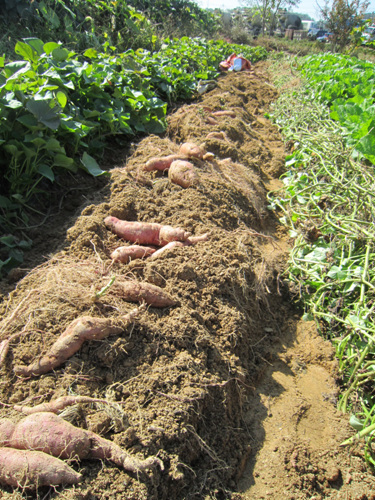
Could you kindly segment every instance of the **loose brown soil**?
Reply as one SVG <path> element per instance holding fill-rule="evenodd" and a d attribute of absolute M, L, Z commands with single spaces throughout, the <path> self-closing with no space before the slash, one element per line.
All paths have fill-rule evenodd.
<path fill-rule="evenodd" d="M 351 433 L 346 417 L 335 410 L 337 367 L 331 345 L 319 337 L 313 324 L 301 321 L 283 277 L 289 250 L 288 236 L 267 208 L 267 189 L 275 184 L 284 166 L 284 147 L 276 128 L 263 115 L 277 94 L 260 64 L 253 73 L 227 74 L 220 79 L 218 87 L 190 105 L 183 106 L 170 116 L 166 136 L 150 136 L 133 146 L 131 154 L 117 157 L 109 181 L 71 200 L 73 204 L 82 203 L 75 219 L 74 206 L 61 224 L 61 215 L 40 231 L 38 265 L 16 283 L 24 271 L 15 272 L 2 287 L 0 341 L 15 334 L 1 370 L 1 416 L 18 420 L 23 417 L 12 407 L 16 404 L 35 405 L 70 393 L 106 399 L 118 405 L 84 404 L 68 408 L 62 415 L 76 425 L 100 433 L 140 459 L 157 454 L 166 469 L 133 475 L 108 462 L 92 461 L 73 462 L 72 466 L 83 474 L 83 482 L 77 486 L 41 489 L 37 492 L 1 488 L 0 498 L 129 499 L 319 499 L 375 499 L 375 480 L 361 458 L 361 449 L 341 449 L 338 444 Z M 135 307 L 121 298 L 120 281 L 130 277 L 163 287 L 179 302 L 176 306 L 163 309 L 148 308 L 119 336 L 85 343 L 76 355 L 53 372 L 25 379 L 15 376 L 12 367 L 38 359 L 74 319 L 83 315 L 118 318 Z M 195 235 L 210 232 L 209 240 L 196 245 L 169 250 L 156 259 L 135 260 L 129 264 L 111 264 L 110 251 L 125 243 L 107 230 L 102 220 L 109 214 L 121 219 L 163 223 L 181 227 Z M 149 158 L 175 153 L 185 140 L 199 143 L 216 156 L 212 161 L 193 160 L 200 177 L 200 185 L 186 190 L 169 182 L 166 174 L 143 172 L 142 167 Z M 237 117 L 217 117 L 217 124 L 206 123 L 210 110 L 233 109 Z M 95 300 L 95 294 L 115 276 L 116 280 L 106 293 Z"/>

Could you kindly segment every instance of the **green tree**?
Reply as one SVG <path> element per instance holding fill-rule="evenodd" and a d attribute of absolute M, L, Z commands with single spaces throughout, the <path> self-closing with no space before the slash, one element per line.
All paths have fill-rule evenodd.
<path fill-rule="evenodd" d="M 341 51 L 350 42 L 352 30 L 363 22 L 364 15 L 370 3 L 368 0 L 333 0 L 332 6 L 329 6 L 327 1 L 324 7 L 319 6 L 323 20 L 328 29 L 333 35 L 333 42 Z"/>
<path fill-rule="evenodd" d="M 253 9 L 255 15 L 259 16 L 261 20 L 261 34 L 264 35 L 268 29 L 270 33 L 274 30 L 277 24 L 278 12 L 288 10 L 288 8 L 298 6 L 301 0 L 244 0 L 245 4 Z"/>

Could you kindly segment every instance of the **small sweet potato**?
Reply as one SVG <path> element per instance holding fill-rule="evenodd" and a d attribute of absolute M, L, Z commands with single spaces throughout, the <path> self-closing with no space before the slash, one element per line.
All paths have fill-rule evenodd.
<path fill-rule="evenodd" d="M 57 413 L 62 410 L 68 406 L 79 404 L 89 403 L 114 404 L 107 400 L 103 399 L 93 398 L 86 396 L 80 396 L 63 396 L 49 402 L 42 403 L 33 407 L 17 405 L 12 406 L 14 410 L 24 413 L 25 415 L 29 415 L 35 413 L 44 412 L 48 412 Z"/>
<path fill-rule="evenodd" d="M 135 280 L 127 280 L 118 285 L 117 289 L 118 291 L 118 295 L 122 297 L 127 301 L 134 302 L 144 302 L 153 307 L 170 307 L 176 305 L 177 302 L 163 289 L 155 285 L 144 282 L 139 282 Z M 175 244 L 180 242 L 171 242 Z"/>
<path fill-rule="evenodd" d="M 26 488 L 34 488 L 42 486 L 56 486 L 62 484 L 76 484 L 82 480 L 82 475 L 76 472 L 67 464 L 61 460 L 39 451 L 22 450 L 4 447 L 0 449 L 0 483 L 12 486 Z"/>
<path fill-rule="evenodd" d="M 204 149 L 199 146 L 195 144 L 190 142 L 186 142 L 181 145 L 179 149 L 179 153 L 189 158 L 197 158 L 202 159 L 205 153 Z"/>
<path fill-rule="evenodd" d="M 164 252 L 169 249 L 172 249 L 176 247 L 181 247 L 194 245 L 199 242 L 202 241 L 207 241 L 209 236 L 209 232 L 199 236 L 191 236 L 186 240 L 183 242 L 178 242 L 174 241 L 169 243 L 163 247 L 157 250 L 151 257 L 151 259 L 154 259 L 158 257 Z"/>
<path fill-rule="evenodd" d="M 175 241 L 173 241 L 171 242 L 157 250 L 151 257 L 151 259 L 157 258 L 158 257 L 164 252 L 167 250 L 177 247 L 181 247 L 185 246 L 185 244 L 181 242 Z"/>
<path fill-rule="evenodd" d="M 70 459 L 77 458 L 81 459 L 92 458 L 109 460 L 131 472 L 138 472 L 158 466 L 163 467 L 161 460 L 156 457 L 149 457 L 143 461 L 131 456 L 112 441 L 105 439 L 93 432 L 76 427 L 53 413 L 42 412 L 29 415 L 16 424 L 6 418 L 0 420 L 0 446 L 24 450 L 39 451 L 63 459 Z"/>
<path fill-rule="evenodd" d="M 138 245 L 133 245 L 129 246 L 122 246 L 115 249 L 111 254 L 111 258 L 116 262 L 127 263 L 132 260 L 145 258 L 153 254 L 156 249 L 149 247 L 142 246 Z"/>
<path fill-rule="evenodd" d="M 191 234 L 180 228 L 174 228 L 168 225 L 163 225 L 156 223 L 151 223 L 119 220 L 115 217 L 108 216 L 104 221 L 105 225 L 122 239 L 135 243 L 141 244 L 146 244 L 159 246 L 163 246 L 171 241 L 185 241 Z"/>
<path fill-rule="evenodd" d="M 81 347 L 84 342 L 88 340 L 101 340 L 111 335 L 120 334 L 124 329 L 125 325 L 133 321 L 140 311 L 142 307 L 138 307 L 117 321 L 111 318 L 97 318 L 89 316 L 83 316 L 73 321 L 51 347 L 47 353 L 38 360 L 28 365 L 16 365 L 13 370 L 17 375 L 26 376 L 38 375 L 46 373 L 59 366 L 76 353 Z"/>
<path fill-rule="evenodd" d="M 180 186 L 184 188 L 195 186 L 199 183 L 199 177 L 197 173 L 193 164 L 187 161 L 177 160 L 172 163 L 168 172 L 168 177 L 171 182 Z"/>
<path fill-rule="evenodd" d="M 171 155 L 163 157 L 157 157 L 149 159 L 143 168 L 143 169 L 147 171 L 153 171 L 157 170 L 162 171 L 168 170 L 172 162 L 179 159 L 184 159 L 184 156 L 181 154 L 173 154 L 175 155 Z"/>
<path fill-rule="evenodd" d="M 228 116 L 232 118 L 234 118 L 236 117 L 236 113 L 234 111 L 230 110 L 218 110 L 220 111 L 215 111 L 211 113 L 212 116 L 217 117 L 224 116 Z"/>
<path fill-rule="evenodd" d="M 217 125 L 219 123 L 216 119 L 211 116 L 208 116 L 205 121 L 206 121 L 207 124 L 212 125 Z"/>
<path fill-rule="evenodd" d="M 210 132 L 206 137 L 206 139 L 213 139 L 224 140 L 228 140 L 226 135 L 225 132 L 221 131 L 217 132 Z"/>

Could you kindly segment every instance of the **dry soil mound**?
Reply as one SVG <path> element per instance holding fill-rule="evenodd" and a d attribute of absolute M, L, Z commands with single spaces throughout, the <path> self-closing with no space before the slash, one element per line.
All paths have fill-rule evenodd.
<path fill-rule="evenodd" d="M 242 476 L 252 477 L 256 453 L 265 439 L 261 432 L 265 403 L 255 396 L 270 375 L 269 368 L 287 336 L 290 348 L 295 338 L 287 288 L 281 278 L 288 250 L 283 232 L 267 210 L 266 186 L 283 171 L 284 149 L 277 131 L 263 116 L 270 102 L 276 99 L 277 93 L 258 68 L 254 73 L 227 74 L 220 79 L 217 88 L 190 105 L 182 107 L 170 116 L 168 130 L 164 137 L 149 136 L 135 146 L 129 159 L 117 161 L 118 167 L 112 170 L 109 184 L 87 204 L 67 234 L 64 248 L 24 277 L 2 305 L 1 340 L 16 334 L 1 369 L 1 415 L 17 420 L 23 417 L 11 407 L 20 403 L 32 406 L 68 394 L 98 397 L 118 404 L 88 404 L 71 407 L 63 414 L 76 425 L 93 430 L 112 440 L 138 458 L 156 455 L 163 460 L 165 469 L 138 476 L 124 471 L 109 462 L 85 461 L 72 465 L 83 473 L 83 483 L 74 487 L 41 490 L 41 498 L 90 499 L 137 499 L 234 498 Z M 24 379 L 14 375 L 13 366 L 29 363 L 46 351 L 74 318 L 84 315 L 115 318 L 135 307 L 122 299 L 118 284 L 125 279 L 135 279 L 161 286 L 177 300 L 177 306 L 161 309 L 149 307 L 120 335 L 98 342 L 88 342 L 67 362 L 49 374 Z M 170 249 L 156 259 L 135 260 L 128 264 L 112 264 L 109 255 L 113 249 L 125 243 L 105 228 L 103 220 L 108 214 L 125 220 L 154 222 L 178 226 L 196 235 L 209 232 L 209 239 L 193 246 Z M 298 467 L 305 448 L 297 441 L 292 449 L 280 446 L 284 463 L 273 464 L 274 487 L 270 478 L 252 498 L 262 498 L 270 487 L 272 498 L 311 498 L 311 492 L 330 491 L 336 475 L 329 484 L 321 468 L 306 486 L 297 479 L 315 473 Z M 214 160 L 193 160 L 200 177 L 199 186 L 185 189 L 170 183 L 165 174 L 144 172 L 142 168 L 148 159 L 177 152 L 179 145 L 186 141 L 197 142 L 215 155 Z M 330 347 L 313 336 L 319 346 L 320 362 L 330 378 L 335 369 Z M 293 459 L 290 470 L 297 477 L 288 491 L 280 478 L 286 478 L 285 466 Z M 235 111 L 236 117 L 216 117 L 216 124 L 209 123 L 211 112 L 222 109 Z M 117 279 L 97 301 L 92 297 L 113 278 Z M 3 498 L 15 498 L 19 494 L 3 486 Z M 282 361 L 286 365 L 301 352 Z M 317 478 L 318 472 L 324 476 L 320 484 Z M 272 496 L 277 485 L 280 496 Z M 245 479 L 242 488 L 252 486 Z M 245 470 L 250 458 L 251 470 Z"/>

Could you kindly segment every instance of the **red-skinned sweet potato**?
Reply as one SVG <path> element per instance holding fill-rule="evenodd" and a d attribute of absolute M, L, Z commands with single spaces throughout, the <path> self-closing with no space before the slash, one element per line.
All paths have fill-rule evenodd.
<path fill-rule="evenodd" d="M 172 249 L 176 247 L 181 247 L 194 245 L 199 242 L 202 241 L 207 241 L 209 236 L 209 232 L 199 236 L 191 236 L 186 240 L 183 242 L 178 242 L 174 241 L 169 243 L 163 247 L 157 250 L 151 257 L 151 259 L 153 259 L 158 258 L 161 254 L 167 250 Z"/>
<path fill-rule="evenodd" d="M 204 149 L 194 143 L 190 142 L 186 142 L 181 145 L 179 149 L 179 153 L 189 158 L 197 158 L 202 159 L 205 153 Z"/>
<path fill-rule="evenodd" d="M 143 168 L 147 171 L 163 171 L 168 170 L 172 162 L 179 159 L 184 159 L 187 157 L 182 154 L 175 154 L 163 157 L 157 157 L 149 159 Z"/>
<path fill-rule="evenodd" d="M 184 188 L 195 186 L 199 183 L 199 177 L 197 173 L 193 164 L 187 161 L 177 160 L 172 163 L 168 172 L 168 177 L 171 182 L 180 186 Z"/>
<path fill-rule="evenodd" d="M 47 353 L 38 360 L 28 365 L 17 365 L 13 368 L 16 375 L 26 376 L 39 375 L 50 371 L 59 366 L 76 353 L 81 347 L 84 342 L 88 340 L 101 340 L 111 335 L 119 334 L 123 331 L 125 326 L 132 321 L 144 307 L 142 306 L 135 309 L 128 314 L 121 318 L 121 321 L 110 318 L 96 318 L 89 316 L 84 316 L 74 320 L 51 347 Z"/>
<path fill-rule="evenodd" d="M 104 221 L 105 225 L 118 236 L 123 239 L 134 243 L 154 245 L 159 246 L 163 246 L 171 241 L 185 241 L 191 234 L 180 228 L 175 228 L 171 226 L 155 223 L 151 223 L 119 220 L 115 217 L 109 216 Z"/>
<path fill-rule="evenodd" d="M 137 245 L 132 245 L 130 246 L 122 246 L 115 249 L 111 254 L 111 258 L 116 262 L 127 263 L 132 260 L 136 259 L 140 259 L 148 257 L 154 253 L 156 249 L 155 248 Z"/>
<path fill-rule="evenodd" d="M 213 112 L 210 114 L 213 115 L 215 117 L 228 116 L 232 118 L 234 118 L 236 117 L 236 113 L 234 111 L 230 110 L 221 110 Z"/>
<path fill-rule="evenodd" d="M 39 451 L 22 450 L 4 447 L 0 449 L 0 483 L 12 486 L 26 488 L 33 488 L 43 486 L 56 486 L 62 484 L 76 484 L 82 480 L 82 475 L 76 472 L 67 464 L 61 460 Z"/>
<path fill-rule="evenodd" d="M 79 404 L 90 403 L 113 404 L 109 401 L 104 399 L 93 398 L 86 396 L 63 396 L 54 400 L 37 405 L 33 407 L 18 405 L 14 405 L 13 408 L 15 410 L 21 412 L 26 415 L 42 412 L 48 412 L 57 413 L 62 410 L 68 406 Z"/>
<path fill-rule="evenodd" d="M 76 427 L 53 413 L 41 412 L 27 416 L 15 425 L 10 419 L 0 419 L 0 446 L 24 450 L 40 451 L 61 459 L 83 459 L 92 458 L 109 460 L 131 472 L 138 472 L 158 466 L 163 467 L 161 460 L 156 457 L 150 457 L 144 460 L 140 460 L 130 455 L 113 442 L 103 438 L 95 433 Z"/>
<path fill-rule="evenodd" d="M 210 125 L 217 125 L 219 123 L 214 117 L 210 116 L 209 115 L 206 119 L 206 123 Z"/>
<path fill-rule="evenodd" d="M 116 288 L 118 291 L 118 295 L 125 299 L 126 301 L 135 302 L 144 302 L 153 307 L 157 307 L 161 308 L 174 306 L 177 302 L 163 289 L 155 285 L 144 282 L 139 282 L 135 280 L 128 280 L 120 283 Z M 175 244 L 180 242 L 171 242 Z"/>

